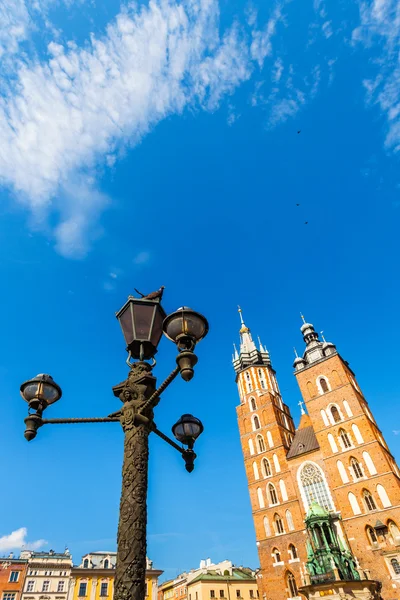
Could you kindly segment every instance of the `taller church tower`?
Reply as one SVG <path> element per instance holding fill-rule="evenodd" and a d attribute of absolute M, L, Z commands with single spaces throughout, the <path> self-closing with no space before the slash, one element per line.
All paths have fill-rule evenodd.
<path fill-rule="evenodd" d="M 237 410 L 239 428 L 250 495 L 260 562 L 258 583 L 261 597 L 265 600 L 285 600 L 301 597 L 297 589 L 308 582 L 305 517 L 314 502 L 328 512 L 342 551 L 359 559 L 361 577 L 379 580 L 383 583 L 382 596 L 385 600 L 400 599 L 400 472 L 365 399 L 348 364 L 339 354 L 333 344 L 320 339 L 312 324 L 303 322 L 301 330 L 305 344 L 304 354 L 294 361 L 295 373 L 308 414 L 303 409 L 299 425 L 296 431 L 288 407 L 283 402 L 269 355 L 261 344 L 257 348 L 241 314 L 240 351 L 235 353 L 233 360 L 240 400 Z M 331 570 L 345 579 L 338 564 Z"/>

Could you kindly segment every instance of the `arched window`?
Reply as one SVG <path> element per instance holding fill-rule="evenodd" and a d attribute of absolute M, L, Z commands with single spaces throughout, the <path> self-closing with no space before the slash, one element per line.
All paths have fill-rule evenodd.
<path fill-rule="evenodd" d="M 255 411 L 257 408 L 256 402 L 254 397 L 252 397 L 249 399 L 250 407 L 251 411 Z"/>
<path fill-rule="evenodd" d="M 345 468 L 343 464 L 339 459 L 337 462 L 337 464 L 338 470 L 341 477 L 343 483 L 348 483 L 349 481 L 349 479 Z"/>
<path fill-rule="evenodd" d="M 320 388 L 322 391 L 322 393 L 325 393 L 329 391 L 329 389 L 327 381 L 325 378 L 321 377 L 319 380 L 319 384 Z"/>
<path fill-rule="evenodd" d="M 380 499 L 384 509 L 385 508 L 392 506 L 391 502 L 385 489 L 383 485 L 379 484 L 378 483 L 377 488 L 376 488 Z"/>
<path fill-rule="evenodd" d="M 298 556 L 298 555 L 296 547 L 292 544 L 290 544 L 288 549 L 290 558 L 293 560 L 299 557 Z"/>
<path fill-rule="evenodd" d="M 274 548 L 272 552 L 272 553 L 274 560 L 275 563 L 280 563 L 281 561 L 281 556 L 279 550 L 276 548 Z"/>
<path fill-rule="evenodd" d="M 275 487 L 274 486 L 271 482 L 267 487 L 268 494 L 269 500 L 271 505 L 275 505 L 278 504 L 278 499 Z"/>
<path fill-rule="evenodd" d="M 358 444 L 363 444 L 364 442 L 363 438 L 359 429 L 357 425 L 356 424 L 352 424 L 352 430 L 354 434 L 356 440 Z"/>
<path fill-rule="evenodd" d="M 252 419 L 253 423 L 253 431 L 256 430 L 260 429 L 260 421 L 258 416 L 256 415 L 254 415 Z"/>
<path fill-rule="evenodd" d="M 398 527 L 395 522 L 391 521 L 388 522 L 388 527 L 389 531 L 392 536 L 392 537 L 396 544 L 400 538 L 400 532 Z"/>
<path fill-rule="evenodd" d="M 280 534 L 284 533 L 284 528 L 282 520 L 278 514 L 276 513 L 274 516 L 274 522 L 275 532 L 276 534 Z"/>
<path fill-rule="evenodd" d="M 267 434 L 267 439 L 269 447 L 272 448 L 273 446 L 273 440 L 272 435 L 270 431 L 268 431 Z"/>
<path fill-rule="evenodd" d="M 392 558 L 390 562 L 394 572 L 396 575 L 400 574 L 400 565 L 397 559 L 396 558 Z"/>
<path fill-rule="evenodd" d="M 377 471 L 375 466 L 373 462 L 371 457 L 368 452 L 364 451 L 363 453 L 363 457 L 366 465 L 371 476 L 377 474 Z"/>
<path fill-rule="evenodd" d="M 298 592 L 296 582 L 293 573 L 289 572 L 288 572 L 286 576 L 287 589 L 288 589 L 289 594 L 289 598 L 295 598 L 298 596 Z"/>
<path fill-rule="evenodd" d="M 257 494 L 259 506 L 260 508 L 264 508 L 265 507 L 263 494 L 261 488 L 257 488 Z"/>
<path fill-rule="evenodd" d="M 110 560 L 106 559 L 104 561 L 104 569 L 108 569 L 109 567 L 109 561 Z"/>
<path fill-rule="evenodd" d="M 262 461 L 262 468 L 264 477 L 268 477 L 272 475 L 270 464 L 267 458 L 263 458 Z"/>
<path fill-rule="evenodd" d="M 249 372 L 246 372 L 247 387 L 248 391 L 252 391 L 252 387 L 251 380 Z"/>
<path fill-rule="evenodd" d="M 269 521 L 267 517 L 264 517 L 264 525 L 265 533 L 266 537 L 270 537 L 271 535 L 271 533 Z"/>
<path fill-rule="evenodd" d="M 378 541 L 375 530 L 370 526 L 367 526 L 366 529 L 367 536 L 370 542 L 374 544 L 378 542 Z"/>
<path fill-rule="evenodd" d="M 83 563 L 83 568 L 88 568 L 89 566 L 89 560 L 87 559 L 85 559 Z"/>
<path fill-rule="evenodd" d="M 276 454 L 274 454 L 273 457 L 273 461 L 275 470 L 277 473 L 281 471 L 280 466 L 278 458 Z"/>
<path fill-rule="evenodd" d="M 292 515 L 290 511 L 288 510 L 287 509 L 285 514 L 288 527 L 289 532 L 294 530 L 294 525 Z"/>
<path fill-rule="evenodd" d="M 248 442 L 250 455 L 254 455 L 254 447 L 253 440 L 252 441 L 250 438 Z"/>
<path fill-rule="evenodd" d="M 363 477 L 363 473 L 360 465 L 357 460 L 353 457 L 351 457 L 350 460 L 350 465 L 352 469 L 355 479 L 359 479 Z"/>
<path fill-rule="evenodd" d="M 308 510 L 310 505 L 313 500 L 319 503 L 324 508 L 327 510 L 332 510 L 333 508 L 332 502 L 324 476 L 320 468 L 315 463 L 307 462 L 301 467 L 298 476 L 299 482 L 304 494 L 306 512 Z"/>
<path fill-rule="evenodd" d="M 323 409 L 322 408 L 320 412 L 325 426 L 329 426 L 329 423 L 325 410 Z"/>
<path fill-rule="evenodd" d="M 328 440 L 329 442 L 333 453 L 337 453 L 338 452 L 338 448 L 335 440 L 332 434 L 330 432 L 328 435 Z"/>
<path fill-rule="evenodd" d="M 367 537 L 371 544 L 376 544 L 378 543 L 378 539 L 376 536 L 375 529 L 369 525 L 368 525 L 365 530 L 367 533 Z"/>
<path fill-rule="evenodd" d="M 342 444 L 342 445 L 344 449 L 352 447 L 352 445 L 350 437 L 347 432 L 343 429 L 340 429 L 339 434 Z"/>
<path fill-rule="evenodd" d="M 361 510 L 358 503 L 356 496 L 351 492 L 348 494 L 348 498 L 354 515 L 356 515 L 361 514 Z"/>
<path fill-rule="evenodd" d="M 288 499 L 287 492 L 285 484 L 286 483 L 282 480 L 280 480 L 279 483 L 280 490 L 282 498 L 282 501 L 287 501 Z"/>
<path fill-rule="evenodd" d="M 255 462 L 253 462 L 253 468 L 254 476 L 255 480 L 257 480 L 259 479 L 259 475 L 257 463 Z"/>
<path fill-rule="evenodd" d="M 372 511 L 377 509 L 376 504 L 371 494 L 368 490 L 363 490 L 363 496 L 364 502 L 368 511 Z"/>
<path fill-rule="evenodd" d="M 264 389 L 266 388 L 264 375 L 261 369 L 258 369 L 258 373 L 260 384 L 262 389 Z"/>
<path fill-rule="evenodd" d="M 264 439 L 262 435 L 260 434 L 258 435 L 257 436 L 257 440 L 258 450 L 259 452 L 263 452 L 266 450 L 265 445 Z"/>
<path fill-rule="evenodd" d="M 348 416 L 351 417 L 353 416 L 353 414 L 351 410 L 350 406 L 347 400 L 344 400 L 343 403 L 345 410 Z"/>
<path fill-rule="evenodd" d="M 339 412 L 338 408 L 334 405 L 333 405 L 330 410 L 332 416 L 333 422 L 337 423 L 341 421 L 342 419 Z"/>

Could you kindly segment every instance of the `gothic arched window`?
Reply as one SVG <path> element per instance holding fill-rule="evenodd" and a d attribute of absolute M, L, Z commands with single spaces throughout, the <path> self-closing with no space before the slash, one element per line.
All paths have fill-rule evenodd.
<path fill-rule="evenodd" d="M 288 572 L 286 577 L 287 587 L 289 592 L 289 596 L 290 598 L 294 598 L 298 596 L 298 592 L 296 582 L 293 573 L 289 572 Z"/>
<path fill-rule="evenodd" d="M 252 385 L 250 375 L 247 371 L 246 373 L 247 385 L 248 391 L 252 391 Z"/>
<path fill-rule="evenodd" d="M 89 560 L 87 559 L 85 559 L 83 563 L 83 568 L 88 568 L 89 564 Z"/>
<path fill-rule="evenodd" d="M 274 558 L 274 562 L 276 563 L 280 563 L 281 561 L 281 556 L 279 550 L 276 548 L 274 548 L 272 552 Z"/>
<path fill-rule="evenodd" d="M 260 382 L 261 388 L 264 389 L 266 388 L 264 376 L 264 374 L 261 369 L 258 369 L 258 374 Z"/>
<path fill-rule="evenodd" d="M 307 511 L 312 501 L 316 501 L 319 505 L 327 510 L 332 510 L 333 507 L 327 485 L 321 469 L 315 463 L 305 463 L 301 468 L 299 479 L 306 501 L 306 509 Z"/>
<path fill-rule="evenodd" d="M 370 526 L 367 526 L 366 530 L 367 536 L 370 542 L 373 543 L 377 543 L 378 541 L 375 530 Z"/>
<path fill-rule="evenodd" d="M 105 569 L 108 569 L 109 567 L 109 560 L 107 559 L 105 560 L 104 561 L 104 565 L 103 565 Z"/>
<path fill-rule="evenodd" d="M 400 532 L 398 527 L 395 522 L 391 521 L 388 521 L 388 528 L 391 535 L 394 540 L 398 540 L 400 537 Z"/>
<path fill-rule="evenodd" d="M 278 500 L 276 490 L 273 484 L 270 483 L 267 488 L 268 490 L 268 494 L 270 502 L 272 505 L 278 504 Z"/>
<path fill-rule="evenodd" d="M 256 415 L 254 415 L 253 420 L 253 430 L 256 430 L 260 429 L 260 421 L 258 416 Z"/>
<path fill-rule="evenodd" d="M 363 490 L 363 498 L 366 506 L 369 511 L 372 511 L 377 509 L 376 503 L 375 502 L 371 494 L 368 490 Z"/>
<path fill-rule="evenodd" d="M 262 468 L 264 476 L 264 477 L 268 477 L 272 475 L 270 464 L 267 458 L 263 458 L 262 461 Z"/>
<path fill-rule="evenodd" d="M 350 464 L 352 468 L 352 470 L 356 479 L 359 479 L 363 477 L 363 473 L 360 465 L 357 460 L 353 457 L 351 457 L 350 462 Z"/>
<path fill-rule="evenodd" d="M 390 562 L 395 574 L 397 575 L 400 574 L 400 565 L 397 559 L 396 558 L 392 558 Z"/>
<path fill-rule="evenodd" d="M 328 384 L 325 378 L 324 379 L 323 377 L 319 379 L 319 383 L 322 391 L 324 393 L 328 392 L 329 390 Z"/>
<path fill-rule="evenodd" d="M 289 547 L 289 554 L 292 560 L 298 558 L 297 550 L 295 546 L 292 544 L 290 544 Z"/>
<path fill-rule="evenodd" d="M 284 528 L 282 520 L 280 516 L 276 513 L 274 516 L 274 520 L 275 532 L 276 534 L 280 534 L 284 533 Z"/>
<path fill-rule="evenodd" d="M 340 422 L 342 419 L 339 412 L 338 408 L 336 406 L 332 406 L 330 410 L 333 420 L 336 423 Z"/>
<path fill-rule="evenodd" d="M 256 402 L 254 397 L 251 397 L 249 401 L 250 403 L 250 407 L 252 411 L 255 411 L 257 409 Z"/>
<path fill-rule="evenodd" d="M 259 434 L 258 436 L 257 434 L 257 444 L 259 452 L 265 452 L 266 448 L 265 449 L 265 444 L 263 436 Z"/>
<path fill-rule="evenodd" d="M 295 529 L 292 515 L 290 511 L 288 510 L 286 510 L 286 519 L 289 531 L 291 531 Z"/>
<path fill-rule="evenodd" d="M 339 434 L 344 448 L 348 448 L 352 447 L 352 444 L 350 438 L 348 434 L 344 429 L 340 429 Z"/>

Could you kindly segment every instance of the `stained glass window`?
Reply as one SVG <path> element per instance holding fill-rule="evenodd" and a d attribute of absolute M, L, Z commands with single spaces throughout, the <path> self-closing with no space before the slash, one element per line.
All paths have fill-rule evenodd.
<path fill-rule="evenodd" d="M 321 471 L 317 466 L 311 463 L 307 463 L 301 468 L 300 479 L 306 499 L 307 505 L 307 511 L 312 501 L 314 501 L 327 510 L 333 510 L 333 507 L 325 480 Z"/>

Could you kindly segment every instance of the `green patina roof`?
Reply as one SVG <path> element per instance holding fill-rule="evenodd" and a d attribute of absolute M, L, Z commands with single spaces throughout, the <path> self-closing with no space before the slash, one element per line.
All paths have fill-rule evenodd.
<path fill-rule="evenodd" d="M 198 576 L 191 581 L 191 583 L 202 580 L 215 581 L 226 581 L 251 580 L 255 581 L 255 577 L 252 575 L 250 570 L 232 569 L 232 575 L 223 575 L 216 571 L 209 571 L 206 573 L 199 574 Z"/>
<path fill-rule="evenodd" d="M 325 518 L 329 516 L 329 512 L 319 505 L 316 501 L 312 501 L 309 510 L 307 514 L 307 518 L 314 517 L 321 517 Z"/>

